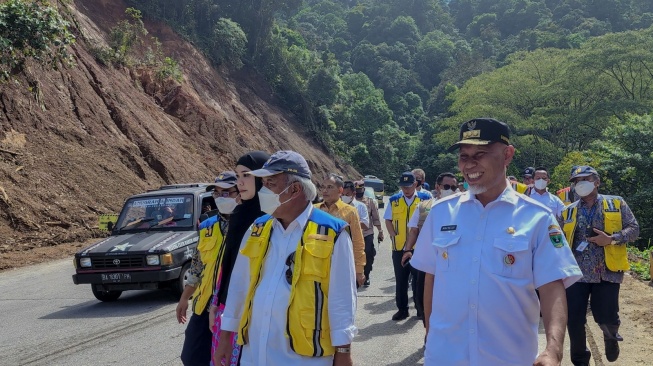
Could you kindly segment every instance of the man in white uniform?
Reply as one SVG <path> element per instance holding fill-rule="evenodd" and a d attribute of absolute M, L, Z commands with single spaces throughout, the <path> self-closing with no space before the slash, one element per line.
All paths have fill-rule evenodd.
<path fill-rule="evenodd" d="M 461 126 L 460 139 L 450 150 L 460 148 L 458 159 L 459 168 L 469 186 L 468 192 L 439 200 L 433 207 L 420 232 L 411 264 L 418 269 L 434 275 L 434 283 L 426 283 L 425 293 L 432 292 L 432 306 L 424 310 L 429 318 L 425 356 L 425 365 L 517 366 L 532 365 L 559 365 L 562 358 L 567 314 L 565 288 L 580 279 L 581 273 L 553 214 L 541 205 L 510 188 L 506 176 L 506 170 L 516 151 L 509 141 L 509 128 L 505 123 L 489 118 L 470 120 Z M 547 347 L 538 356 L 538 330 L 540 307 L 542 312 L 547 341 Z M 541 292 L 541 307 L 535 292 L 536 288 Z"/>
<path fill-rule="evenodd" d="M 343 187 L 343 191 L 341 199 L 344 203 L 354 206 L 357 210 L 360 222 L 361 230 L 364 232 L 370 228 L 370 224 L 369 215 L 367 207 L 364 203 L 359 201 L 355 199 L 355 186 L 353 181 L 345 181 Z"/>
<path fill-rule="evenodd" d="M 230 359 L 232 333 L 238 332 L 238 342 L 243 344 L 240 366 L 351 366 L 350 344 L 357 331 L 354 322 L 356 298 L 355 271 L 351 240 L 347 232 L 345 222 L 313 207 L 311 202 L 317 194 L 308 165 L 303 156 L 291 151 L 281 151 L 274 154 L 262 169 L 251 171 L 252 176 L 263 177 L 263 187 L 258 194 L 262 212 L 269 213 L 256 220 L 243 239 L 229 286 L 229 293 L 222 319 L 222 331 L 214 360 Z"/>
<path fill-rule="evenodd" d="M 549 192 L 548 191 L 547 187 L 550 182 L 549 172 L 543 167 L 539 167 L 535 169 L 534 176 L 534 189 L 531 190 L 530 197 L 547 207 L 559 218 L 565 206 L 559 197 Z"/>

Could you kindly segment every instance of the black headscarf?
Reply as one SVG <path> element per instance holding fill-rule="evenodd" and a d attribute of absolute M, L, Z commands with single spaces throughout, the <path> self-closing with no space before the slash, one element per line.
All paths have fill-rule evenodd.
<path fill-rule="evenodd" d="M 225 239 L 225 250 L 222 265 L 222 277 L 220 287 L 217 295 L 219 304 L 226 304 L 227 297 L 230 278 L 238 253 L 241 242 L 245 234 L 254 221 L 265 213 L 261 211 L 258 196 L 258 192 L 262 186 L 262 182 L 261 178 L 256 178 L 255 182 L 256 190 L 255 195 L 252 199 L 244 200 L 236 208 L 229 218 L 229 225 L 227 235 Z M 241 156 L 238 160 L 236 165 L 241 165 L 253 170 L 260 169 L 271 156 L 263 151 L 254 151 Z"/>

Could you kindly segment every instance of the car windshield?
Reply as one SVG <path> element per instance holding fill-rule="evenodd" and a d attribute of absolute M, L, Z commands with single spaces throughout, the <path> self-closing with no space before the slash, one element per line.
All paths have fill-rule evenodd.
<path fill-rule="evenodd" d="M 371 187 L 373 188 L 375 192 L 383 192 L 384 190 L 384 184 L 382 181 L 374 180 L 365 180 L 364 183 L 366 187 Z"/>
<path fill-rule="evenodd" d="M 172 227 L 192 227 L 193 223 L 193 206 L 194 204 L 192 195 L 163 195 L 159 196 L 155 196 L 131 198 L 127 201 L 115 226 L 121 231 L 144 230 L 150 229 L 159 230 L 168 229 Z"/>

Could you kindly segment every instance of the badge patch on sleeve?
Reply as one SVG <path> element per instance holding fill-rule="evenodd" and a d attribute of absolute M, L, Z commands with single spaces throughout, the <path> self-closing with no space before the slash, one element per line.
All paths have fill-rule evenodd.
<path fill-rule="evenodd" d="M 555 248 L 561 248 L 565 245 L 565 241 L 562 233 L 557 225 L 552 225 L 549 227 L 549 231 L 548 235 L 551 242 Z"/>

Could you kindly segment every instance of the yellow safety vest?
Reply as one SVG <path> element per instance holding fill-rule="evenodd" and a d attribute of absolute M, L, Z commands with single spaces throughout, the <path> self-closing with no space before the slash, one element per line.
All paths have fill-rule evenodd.
<path fill-rule="evenodd" d="M 197 247 L 199 252 L 201 261 L 204 267 L 200 275 L 200 281 L 193 295 L 193 312 L 198 315 L 201 315 L 210 299 L 216 286 L 216 282 L 221 266 L 224 253 L 224 240 L 225 236 L 222 230 L 221 220 L 218 216 L 214 216 L 200 223 L 199 240 Z"/>
<path fill-rule="evenodd" d="M 313 209 L 295 252 L 295 259 L 287 313 L 286 337 L 289 338 L 290 348 L 299 355 L 311 357 L 331 356 L 336 353 L 331 341 L 328 304 L 329 286 L 332 254 L 337 237 L 348 224 L 318 209 Z M 251 234 L 241 252 L 250 259 L 250 282 L 245 304 L 245 308 L 239 324 L 238 344 L 242 345 L 247 344 L 249 337 L 248 331 L 251 322 L 253 298 L 261 279 L 261 271 L 267 255 L 272 230 L 273 220 L 269 214 L 254 221 Z"/>
<path fill-rule="evenodd" d="M 572 203 L 571 198 L 571 187 L 566 187 L 556 192 L 558 196 L 565 205 L 566 206 Z"/>
<path fill-rule="evenodd" d="M 603 200 L 604 226 L 603 231 L 610 235 L 622 230 L 621 201 L 619 197 L 611 196 L 602 196 Z M 628 262 L 626 244 L 609 245 L 604 246 L 605 260 L 607 268 L 613 272 L 624 271 L 628 270 L 630 267 Z M 563 224 L 563 230 L 570 246 L 572 246 L 577 220 L 578 200 L 570 205 L 562 212 Z"/>
<path fill-rule="evenodd" d="M 408 230 L 408 223 L 410 218 L 421 201 L 429 199 L 429 196 L 421 192 L 415 192 L 415 197 L 410 206 L 407 205 L 402 193 L 400 192 L 390 197 L 389 202 L 391 206 L 393 227 L 395 232 L 395 236 L 391 238 L 393 245 L 393 251 L 401 251 L 404 249 L 407 238 Z"/>
<path fill-rule="evenodd" d="M 510 182 L 512 189 L 519 193 L 527 195 L 530 195 L 531 191 L 529 186 L 525 185 L 525 184 L 514 181 L 510 181 Z"/>

